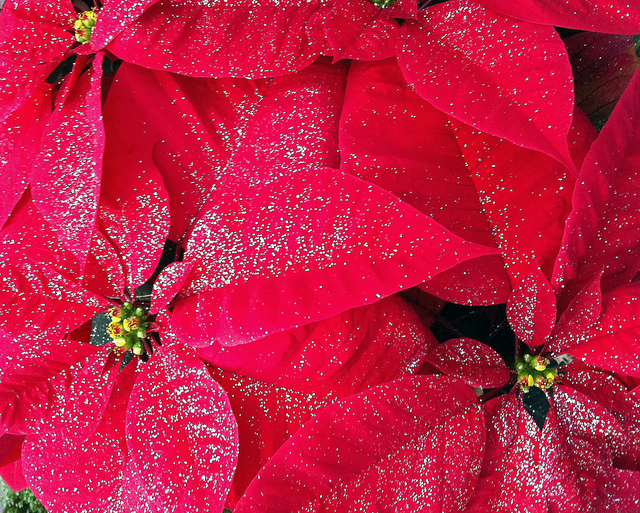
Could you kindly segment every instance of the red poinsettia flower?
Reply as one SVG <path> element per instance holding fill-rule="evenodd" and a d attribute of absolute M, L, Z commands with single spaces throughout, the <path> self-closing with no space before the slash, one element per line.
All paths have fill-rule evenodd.
<path fill-rule="evenodd" d="M 339 116 L 348 69 L 346 63 L 333 65 L 322 59 L 298 73 L 266 81 L 195 79 L 145 69 L 125 63 L 119 69 L 104 109 L 106 117 L 114 117 L 154 149 L 154 157 L 172 197 L 171 210 L 185 215 L 183 224 L 172 227 L 185 251 L 181 261 L 167 268 L 157 281 L 155 303 L 159 309 L 180 292 L 171 318 L 178 336 L 197 347 L 217 341 L 230 345 L 259 339 L 271 333 L 330 317 L 351 308 L 372 302 L 423 281 L 466 260 L 496 250 L 465 243 L 441 225 L 379 187 L 336 169 L 340 165 L 339 142 Z M 171 114 L 171 99 L 180 97 L 189 116 Z M 175 166 L 188 165 L 193 174 L 175 174 Z M 159 130 L 175 120 L 181 130 Z M 210 120 L 199 116 L 199 112 L 211 112 Z"/>
<path fill-rule="evenodd" d="M 5 96 L 0 112 L 2 164 L 0 171 L 6 187 L 0 207 L 0 222 L 4 223 L 29 184 L 33 199 L 39 210 L 67 247 L 85 265 L 97 214 L 105 136 L 101 118 L 102 79 L 106 56 L 104 51 L 93 55 L 89 42 L 98 11 L 87 6 L 85 11 L 77 12 L 70 1 L 52 2 L 26 0 L 5 3 L 0 16 L 0 78 Z"/>
<path fill-rule="evenodd" d="M 529 348 L 526 357 L 521 356 L 512 375 L 510 394 L 479 401 L 469 387 L 500 390 L 509 379 L 506 366 L 492 350 L 472 340 L 454 340 L 435 347 L 427 358 L 432 367 L 456 377 L 407 377 L 329 405 L 285 443 L 249 486 L 235 511 L 285 511 L 388 507 L 451 509 L 470 512 L 491 510 L 572 511 L 633 508 L 638 496 L 638 435 L 640 404 L 623 381 L 611 372 L 575 360 L 567 366 L 561 356 L 568 352 L 619 373 L 637 375 L 637 358 L 631 358 L 631 343 L 636 322 L 630 312 L 637 303 L 636 276 L 638 262 L 634 229 L 635 169 L 629 162 L 629 142 L 635 134 L 627 119 L 637 99 L 636 77 L 584 160 L 559 256 L 555 263 L 556 292 L 540 268 L 522 274 L 509 298 L 507 315 L 520 348 Z M 536 392 L 548 403 L 542 430 L 524 406 Z M 628 211 L 628 222 L 622 228 L 617 221 Z M 608 300 L 601 316 L 601 289 Z M 607 187 L 600 187 L 596 180 L 606 180 Z M 574 242 L 578 235 L 587 244 Z"/>
<path fill-rule="evenodd" d="M 3 323 L 8 333 L 0 346 L 3 355 L 0 388 L 0 418 L 7 433 L 27 435 L 22 448 L 21 465 L 28 483 L 51 511 L 105 511 L 142 511 L 140 504 L 165 511 L 170 505 L 195 507 L 225 500 L 237 458 L 237 432 L 226 394 L 208 374 L 203 363 L 181 343 L 172 341 L 171 335 L 147 314 L 142 304 L 123 302 L 128 292 L 151 276 L 169 228 L 166 195 L 163 199 L 153 173 L 140 168 L 123 191 L 103 190 L 100 223 L 103 232 L 97 233 L 88 267 L 95 271 L 91 279 L 79 280 L 78 261 L 59 241 L 25 194 L 2 232 L 4 258 L 2 308 L 11 321 Z M 64 463 L 66 469 L 55 474 L 61 481 L 50 480 L 42 460 Z M 137 359 L 119 372 L 123 352 L 144 356 L 150 363 L 140 366 Z M 89 344 L 92 331 L 99 330 L 111 343 L 97 347 Z M 109 309 L 111 319 L 100 328 L 93 316 Z M 138 216 L 146 217 L 145 234 L 135 225 Z M 103 295 L 105 289 L 111 293 L 115 289 L 119 302 Z M 185 491 L 187 496 L 166 491 L 173 486 Z M 208 493 L 201 493 L 202 483 L 208 483 Z M 110 184 L 106 167 L 104 184 Z"/>
<path fill-rule="evenodd" d="M 333 66 L 321 61 L 300 73 L 273 81 L 199 80 L 150 71 L 126 63 L 119 69 L 102 110 L 107 137 L 97 224 L 85 273 L 34 206 L 28 189 L 2 231 L 6 263 L 2 278 L 12 287 L 1 295 L 3 312 L 18 312 L 24 324 L 17 325 L 6 316 L 3 324 L 16 341 L 6 345 L 13 354 L 29 359 L 29 366 L 6 367 L 3 382 L 7 387 L 3 423 L 9 430 L 30 433 L 25 442 L 22 464 L 29 483 L 49 505 L 62 511 L 87 508 L 140 509 L 147 503 L 160 510 L 169 506 L 223 500 L 234 468 L 235 443 L 228 403 L 199 360 L 181 341 L 193 346 L 243 343 L 302 324 L 318 321 L 421 282 L 443 270 L 492 251 L 466 242 L 390 193 L 336 169 L 339 93 L 334 86 L 346 80 L 346 65 Z M 163 344 L 144 365 L 102 371 L 112 359 L 109 348 L 87 346 L 88 320 L 114 306 L 129 313 L 111 310 L 112 324 L 105 328 L 117 347 L 150 353 L 146 315 L 127 295 L 151 276 L 167 232 L 178 238 L 185 250 L 181 260 L 166 268 L 155 282 L 152 314 L 173 310 L 158 328 Z M 165 113 L 126 102 L 143 88 L 159 107 L 182 98 L 215 115 L 208 118 L 194 108 L 185 120 L 190 131 L 151 122 L 136 140 L 126 136 L 138 121 Z M 75 425 L 76 410 L 90 408 L 72 391 L 91 387 L 95 404 L 84 425 Z M 44 478 L 42 461 L 53 458 L 69 470 Z M 75 354 L 58 367 L 46 357 L 60 346 Z M 60 394 L 32 393 L 32 387 L 56 381 Z M 180 190 L 182 185 L 213 170 L 213 180 Z M 198 492 L 198 480 L 217 483 L 212 495 Z M 221 431 L 216 443 L 208 432 L 193 431 L 202 424 Z M 168 424 L 179 417 L 185 428 L 171 434 Z M 148 430 L 153 446 L 146 454 L 141 430 Z M 188 160 L 181 161 L 173 152 L 183 141 Z M 120 179 L 123 167 L 138 173 L 130 182 Z M 29 416 L 12 415 L 16 397 Z M 29 373 L 40 364 L 45 369 L 37 381 Z M 186 440 L 193 437 L 203 441 L 187 451 Z M 193 174 L 186 175 L 180 163 L 193 164 Z M 221 461 L 219 472 L 210 472 L 213 459 Z M 154 482 L 149 469 L 161 472 L 162 479 Z M 194 411 L 210 412 L 201 423 Z M 182 393 L 190 382 L 195 398 Z M 126 112 L 131 123 L 119 123 Z M 163 491 L 175 479 L 171 493 Z M 20 375 L 21 386 L 11 384 Z"/>

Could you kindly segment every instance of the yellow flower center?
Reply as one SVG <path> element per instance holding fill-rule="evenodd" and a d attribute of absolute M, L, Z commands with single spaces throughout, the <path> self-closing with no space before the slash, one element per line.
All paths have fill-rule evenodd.
<path fill-rule="evenodd" d="M 125 302 L 120 306 L 110 309 L 111 322 L 106 330 L 116 346 L 122 351 L 127 351 L 131 350 L 135 355 L 142 355 L 146 354 L 145 343 L 148 337 L 149 320 L 144 309 L 136 306 L 129 302 Z"/>
<path fill-rule="evenodd" d="M 527 354 L 523 360 L 517 361 L 516 366 L 518 372 L 517 383 L 525 393 L 529 392 L 531 386 L 535 386 L 544 390 L 549 389 L 557 379 L 557 369 L 548 367 L 550 362 L 547 358 L 540 356 L 533 357 Z"/>
<path fill-rule="evenodd" d="M 98 12 L 96 8 L 83 12 L 78 15 L 78 19 L 74 20 L 69 20 L 74 24 L 75 36 L 76 40 L 81 43 L 88 43 L 90 40 L 93 28 L 97 20 L 97 16 Z"/>

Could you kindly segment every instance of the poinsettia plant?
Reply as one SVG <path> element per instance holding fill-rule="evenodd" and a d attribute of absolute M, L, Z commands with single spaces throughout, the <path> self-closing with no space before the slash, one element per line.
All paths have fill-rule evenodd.
<path fill-rule="evenodd" d="M 636 140 L 639 134 L 640 65 L 632 35 L 640 33 L 640 7 L 623 3 L 475 0 L 426 1 L 290 0 L 273 2 L 77 1 L 9 0 L 0 11 L 0 172 L 5 188 L 0 199 L 0 473 L 14 489 L 30 486 L 49 511 L 274 511 L 633 511 L 640 499 L 640 400 L 638 396 L 640 228 Z"/>

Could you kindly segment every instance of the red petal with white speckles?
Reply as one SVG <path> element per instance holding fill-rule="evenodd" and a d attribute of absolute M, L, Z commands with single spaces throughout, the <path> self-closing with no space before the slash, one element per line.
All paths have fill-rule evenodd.
<path fill-rule="evenodd" d="M 476 482 L 484 446 L 484 422 L 472 389 L 458 381 L 443 377 L 410 377 L 376 387 L 328 406 L 296 433 L 274 456 L 252 483 L 234 511 L 238 513 L 250 512 L 321 511 L 374 510 L 376 506 L 391 509 L 405 508 L 412 511 L 458 511 L 464 507 Z"/>
<path fill-rule="evenodd" d="M 545 477 L 539 470 L 541 436 L 533 418 L 524 409 L 520 401 L 514 393 L 489 400 L 483 407 L 487 424 L 486 441 L 486 449 L 479 479 L 473 496 L 465 513 L 485 513 L 489 511 L 525 511 L 535 513 L 547 513 L 547 497 L 543 488 Z"/>
<path fill-rule="evenodd" d="M 477 189 L 472 175 L 467 167 L 458 141 L 447 116 L 417 95 L 407 83 L 395 61 L 390 59 L 381 62 L 369 63 L 355 62 L 351 64 L 340 127 L 341 170 L 373 183 L 393 193 L 405 202 L 430 216 L 457 235 L 475 243 L 495 247 L 496 243 L 480 198 L 483 194 Z M 436 277 L 437 282 L 428 282 L 426 286 L 430 292 L 453 302 L 476 304 L 492 304 L 506 301 L 512 287 L 500 256 L 488 256 L 470 261 Z M 395 104 L 394 110 L 387 107 L 391 104 Z"/>
<path fill-rule="evenodd" d="M 41 330 L 58 329 L 59 333 L 63 333 L 82 324 L 99 312 L 111 307 L 111 302 L 85 289 L 81 283 L 82 274 L 77 261 L 63 246 L 52 229 L 32 203 L 28 191 L 20 201 L 9 220 L 0 233 L 0 239 L 2 243 L 0 275 L 3 285 L 0 289 L 0 326 L 15 337 L 37 336 Z M 22 322 L 15 322 L 18 317 Z"/>
<path fill-rule="evenodd" d="M 394 17 L 390 16 L 388 10 L 380 8 L 365 0 L 337 0 L 329 7 L 325 7 L 316 15 L 321 19 L 325 34 L 331 50 L 327 53 L 337 59 L 347 59 L 370 60 L 383 59 L 395 55 L 396 42 L 400 32 L 400 26 Z"/>
<path fill-rule="evenodd" d="M 620 287 L 611 292 L 604 295 L 602 316 L 587 336 L 585 341 L 570 348 L 570 353 L 590 364 L 626 375 L 640 377 L 640 315 L 640 283 L 636 282 L 626 286 Z"/>
<path fill-rule="evenodd" d="M 604 268 L 601 285 L 604 293 L 632 281 L 640 267 L 640 214 L 637 207 L 640 194 L 640 181 L 639 176 L 640 147 L 635 143 L 640 137 L 640 126 L 634 119 L 640 107 L 640 76 L 637 72 L 585 159 L 573 197 L 573 209 L 567 221 L 562 245 L 553 274 L 554 286 L 559 292 L 559 305 L 563 306 L 587 283 Z"/>
<path fill-rule="evenodd" d="M 32 100 L 16 111 L 4 121 L 0 122 L 0 179 L 3 185 L 0 197 L 0 226 L 3 226 L 11 212 L 26 189 L 30 180 L 30 172 L 39 149 L 42 124 L 49 108 L 50 99 L 48 90 L 41 90 Z"/>
<path fill-rule="evenodd" d="M 135 2 L 131 2 L 131 0 L 108 0 L 99 11 L 96 23 L 91 34 L 90 44 L 93 50 L 100 50 L 130 24 L 137 19 L 158 0 L 139 0 Z"/>
<path fill-rule="evenodd" d="M 231 372 L 210 368 L 211 375 L 226 390 L 238 424 L 239 447 L 238 464 L 227 501 L 226 507 L 233 510 L 248 486 L 261 469 L 287 440 L 311 418 L 323 408 L 332 403 L 336 398 L 310 392 L 305 392 L 256 380 Z"/>
<path fill-rule="evenodd" d="M 31 186 L 34 202 L 45 218 L 56 231 L 63 244 L 75 255 L 84 270 L 96 221 L 105 138 L 101 110 L 102 55 L 98 54 L 94 60 L 92 69 L 79 77 L 64 105 L 52 115 L 42 137 L 41 149 L 33 169 Z"/>
<path fill-rule="evenodd" d="M 564 353 L 575 346 L 588 340 L 591 330 L 601 314 L 602 302 L 602 296 L 600 282 L 600 274 L 589 283 L 574 297 L 569 305 L 562 313 L 552 332 L 546 347 L 553 353 L 558 354 Z"/>
<path fill-rule="evenodd" d="M 152 512 L 178 511 L 193 512 L 205 510 L 220 511 L 229 490 L 237 462 L 238 444 L 237 426 L 226 393 L 211 377 L 202 363 L 195 355 L 195 351 L 174 344 L 160 348 L 144 368 L 133 389 L 126 417 L 126 438 L 134 468 L 148 497 L 147 505 Z"/>
<path fill-rule="evenodd" d="M 618 473 L 613 461 L 613 450 L 617 440 L 622 434 L 617 421 L 611 413 L 597 403 L 578 392 L 560 384 L 554 390 L 551 408 L 546 421 L 541 455 L 542 471 L 547 477 L 546 489 L 554 491 L 550 497 L 558 511 L 609 511 L 614 509 L 619 501 Z M 640 481 L 636 481 L 635 487 L 637 496 Z"/>
<path fill-rule="evenodd" d="M 258 5 L 243 1 L 219 2 L 201 2 L 160 0 L 152 5 L 134 22 L 109 43 L 108 49 L 122 59 L 152 69 L 161 69 L 182 74 L 204 77 L 247 77 L 254 78 L 280 76 L 305 67 L 323 50 L 322 43 L 306 37 L 306 23 L 320 7 L 320 1 L 300 2 L 296 0 L 267 0 Z"/>
<path fill-rule="evenodd" d="M 166 267 L 160 274 L 154 283 L 152 295 L 152 304 L 149 313 L 154 315 L 167 306 L 180 291 L 194 264 L 193 263 L 175 262 Z"/>
<path fill-rule="evenodd" d="M 106 406 L 116 374 L 103 371 L 112 346 L 97 347 L 71 340 L 55 341 L 32 339 L 26 341 L 14 341 L 5 336 L 0 347 L 1 358 L 0 373 L 2 381 L 0 385 L 0 422 L 9 433 L 19 434 L 38 433 L 53 431 L 63 432 L 70 437 L 78 436 L 82 438 L 95 429 Z"/>
<path fill-rule="evenodd" d="M 111 513 L 151 513 L 150 508 L 134 508 L 123 487 L 135 482 L 137 475 L 132 475 L 127 466 L 128 454 L 124 436 L 126 408 L 130 398 L 131 391 L 137 376 L 135 363 L 131 363 L 120 372 L 101 422 L 96 431 L 87 439 L 75 439 L 66 437 L 62 431 L 28 436 L 23 447 L 23 471 L 30 487 L 50 513 L 103 513 L 107 511 Z"/>
<path fill-rule="evenodd" d="M 380 188 L 331 169 L 300 170 L 291 176 L 274 173 L 256 182 L 245 180 L 217 192 L 193 231 L 184 260 L 197 263 L 182 295 L 197 294 L 176 303 L 171 322 L 181 338 L 198 348 L 217 341 L 225 345 L 244 343 L 299 325 L 323 319 L 350 308 L 373 302 L 380 298 L 416 284 L 467 259 L 491 253 L 490 249 L 466 242 Z"/>
<path fill-rule="evenodd" d="M 562 240 L 565 221 L 571 210 L 571 199 L 575 181 L 575 177 L 566 167 L 542 153 L 517 146 L 509 142 L 481 132 L 455 120 L 450 120 L 458 143 L 464 150 L 464 156 L 481 204 L 489 222 L 495 243 L 501 250 L 507 271 L 513 284 L 529 273 L 530 266 L 536 261 L 546 275 L 550 277 Z M 575 142 L 573 146 L 573 153 L 578 160 L 588 149 L 589 137 L 582 123 L 576 123 L 572 138 Z"/>
<path fill-rule="evenodd" d="M 553 28 L 517 21 L 468 0 L 455 0 L 428 8 L 419 22 L 408 21 L 403 27 L 398 52 L 399 61 L 407 80 L 415 86 L 417 92 L 435 106 L 456 118 L 481 130 L 506 139 L 518 145 L 543 152 L 569 167 L 574 167 L 566 145 L 573 109 L 572 73 L 564 45 Z"/>
<path fill-rule="evenodd" d="M 75 41 L 72 34 L 73 24 L 68 20 L 76 15 L 69 0 L 23 0 L 19 2 L 6 2 L 0 12 L 0 83 L 2 87 L 3 100 L 0 109 L 0 122 L 31 99 L 44 84 L 45 80 L 60 62 L 68 49 Z"/>
<path fill-rule="evenodd" d="M 427 361 L 439 370 L 449 376 L 457 378 L 473 387 L 484 388 L 495 388 L 504 386 L 510 379 L 510 370 L 497 352 L 488 346 L 478 341 L 467 338 L 460 338 L 447 341 L 434 347 L 427 356 Z"/>
<path fill-rule="evenodd" d="M 415 313 L 400 298 L 393 296 L 370 305 L 344 312 L 332 318 L 274 335 L 253 343 L 227 348 L 216 345 L 200 350 L 199 355 L 221 369 L 210 369 L 214 377 L 227 391 L 239 425 L 240 447 L 239 461 L 228 505 L 233 508 L 250 482 L 280 446 L 318 410 L 336 400 L 365 390 L 373 386 L 415 373 L 424 359 L 424 352 L 437 343 L 430 332 L 426 332 Z"/>
<path fill-rule="evenodd" d="M 636 34 L 640 25 L 640 9 L 637 4 L 624 0 L 608 0 L 604 2 L 597 0 L 564 0 L 559 2 L 552 0 L 531 0 L 515 2 L 508 0 L 482 0 L 483 3 L 510 16 L 528 21 L 532 23 L 564 27 L 580 30 L 627 34 Z"/>
<path fill-rule="evenodd" d="M 121 152 L 152 159 L 162 176 L 166 190 L 169 194 L 172 226 L 169 236 L 174 242 L 183 238 L 209 193 L 226 170 L 227 164 L 244 132 L 242 128 L 253 115 L 255 106 L 262 98 L 253 81 L 228 79 L 220 80 L 200 80 L 146 69 L 124 62 L 116 74 L 103 109 L 105 128 L 114 143 L 113 147 Z M 176 168 L 185 171 L 177 173 Z"/>
<path fill-rule="evenodd" d="M 352 309 L 322 321 L 272 335 L 251 343 L 227 348 L 218 344 L 201 349 L 198 354 L 205 360 L 223 369 L 279 386 L 310 393 L 331 394 L 344 397 L 381 383 L 415 372 L 423 361 L 427 351 L 437 344 L 432 334 L 422 326 L 418 317 L 408 305 L 398 297 L 393 296 L 369 305 Z"/>
<path fill-rule="evenodd" d="M 170 228 L 169 196 L 163 185 L 162 177 L 149 157 L 143 153 L 135 154 L 127 154 L 122 148 L 107 142 L 103 164 L 102 179 L 98 210 L 97 228 L 116 251 L 123 264 L 123 272 L 128 290 L 133 290 L 148 280 L 156 267 L 162 253 Z"/>
<path fill-rule="evenodd" d="M 536 347 L 544 343 L 551 332 L 556 322 L 556 299 L 550 284 L 539 268 L 535 268 L 522 279 L 515 288 L 507 303 L 507 316 L 512 329 L 520 339 L 531 347 Z"/>

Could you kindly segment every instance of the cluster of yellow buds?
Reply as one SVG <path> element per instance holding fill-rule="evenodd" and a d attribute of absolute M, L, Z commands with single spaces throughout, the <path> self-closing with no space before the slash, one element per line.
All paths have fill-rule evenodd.
<path fill-rule="evenodd" d="M 518 373 L 517 379 L 517 383 L 525 393 L 529 391 L 531 386 L 535 386 L 544 390 L 550 388 L 557 379 L 557 370 L 549 366 L 550 362 L 547 358 L 540 356 L 532 356 L 526 353 L 523 360 L 516 362 L 516 369 Z"/>
<path fill-rule="evenodd" d="M 149 324 L 144 308 L 134 306 L 131 302 L 126 302 L 119 306 L 111 308 L 108 313 L 111 317 L 111 321 L 106 330 L 114 342 L 115 346 L 124 351 L 130 350 L 137 355 L 141 355 L 145 353 L 144 341 L 148 336 L 147 331 Z"/>
<path fill-rule="evenodd" d="M 92 9 L 78 14 L 78 19 L 71 19 L 70 22 L 74 23 L 75 36 L 76 40 L 81 43 L 88 43 L 90 40 L 93 28 L 97 20 L 97 8 Z"/>

